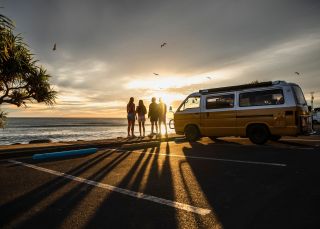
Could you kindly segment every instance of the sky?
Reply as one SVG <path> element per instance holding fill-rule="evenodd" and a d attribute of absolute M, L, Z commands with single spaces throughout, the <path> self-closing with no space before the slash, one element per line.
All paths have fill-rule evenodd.
<path fill-rule="evenodd" d="M 306 99 L 310 103 L 310 93 L 314 91 L 315 107 L 320 105 L 320 1 L 316 0 L 200 0 L 164 0 L 160 1 L 146 0 L 23 0 L 0 0 L 1 13 L 12 19 L 16 25 L 15 34 L 20 33 L 34 54 L 39 64 L 45 67 L 51 76 L 50 82 L 58 93 L 57 103 L 52 107 L 41 104 L 29 103 L 27 108 L 17 108 L 11 105 L 3 105 L 2 109 L 7 111 L 10 117 L 126 117 L 126 104 L 131 96 L 135 98 L 135 103 L 142 99 L 147 107 L 152 97 L 162 97 L 165 102 L 175 108 L 190 93 L 201 89 L 235 85 L 255 81 L 283 80 L 299 84 L 304 91 Z M 56 51 L 51 50 L 55 42 L 57 47 Z M 163 41 L 168 44 L 161 48 Z"/>

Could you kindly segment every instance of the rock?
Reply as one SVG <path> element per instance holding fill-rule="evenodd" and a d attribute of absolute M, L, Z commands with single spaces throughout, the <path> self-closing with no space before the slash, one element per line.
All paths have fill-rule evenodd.
<path fill-rule="evenodd" d="M 30 144 L 45 143 L 50 143 L 53 141 L 49 139 L 38 139 L 36 140 L 32 140 L 28 143 Z"/>

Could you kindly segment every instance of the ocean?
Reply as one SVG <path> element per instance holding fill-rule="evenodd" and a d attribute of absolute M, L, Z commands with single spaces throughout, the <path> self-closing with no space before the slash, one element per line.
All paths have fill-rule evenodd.
<path fill-rule="evenodd" d="M 49 139 L 54 142 L 65 141 L 90 140 L 108 139 L 127 136 L 127 120 L 123 118 L 8 118 L 6 127 L 4 129 L 0 129 L 0 145 L 9 145 L 17 143 L 27 143 L 32 140 L 45 139 Z M 146 121 L 146 135 L 150 134 L 150 122 Z M 136 121 L 135 130 L 135 135 L 138 136 L 139 132 L 138 124 Z M 168 133 L 173 133 L 174 131 L 168 128 Z"/>

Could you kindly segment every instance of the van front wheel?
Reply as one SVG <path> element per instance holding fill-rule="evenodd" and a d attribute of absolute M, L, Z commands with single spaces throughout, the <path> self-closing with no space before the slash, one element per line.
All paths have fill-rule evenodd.
<path fill-rule="evenodd" d="M 248 128 L 248 132 L 247 133 L 249 138 L 252 143 L 256 144 L 261 145 L 267 142 L 269 138 L 270 135 L 268 130 L 266 126 L 262 125 L 253 125 Z"/>
<path fill-rule="evenodd" d="M 185 136 L 188 141 L 195 141 L 199 139 L 200 137 L 200 133 L 197 127 L 193 125 L 190 125 L 185 128 Z"/>

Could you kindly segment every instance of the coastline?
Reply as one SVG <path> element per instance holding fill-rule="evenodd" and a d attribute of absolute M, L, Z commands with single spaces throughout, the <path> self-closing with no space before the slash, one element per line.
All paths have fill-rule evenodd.
<path fill-rule="evenodd" d="M 78 140 L 89 141 L 111 139 L 115 139 L 119 137 L 127 137 L 127 120 L 123 118 L 112 119 L 110 118 L 101 118 L 97 119 L 93 118 L 53 118 L 55 119 L 47 118 L 10 118 L 5 129 L 0 130 L 0 145 L 27 144 L 33 141 L 39 141 L 43 140 L 55 142 L 78 141 Z M 148 135 L 151 128 L 149 122 L 146 122 L 146 132 Z M 135 134 L 138 135 L 138 126 L 136 123 L 135 128 Z M 174 133 L 173 129 L 168 129 L 168 133 Z"/>

